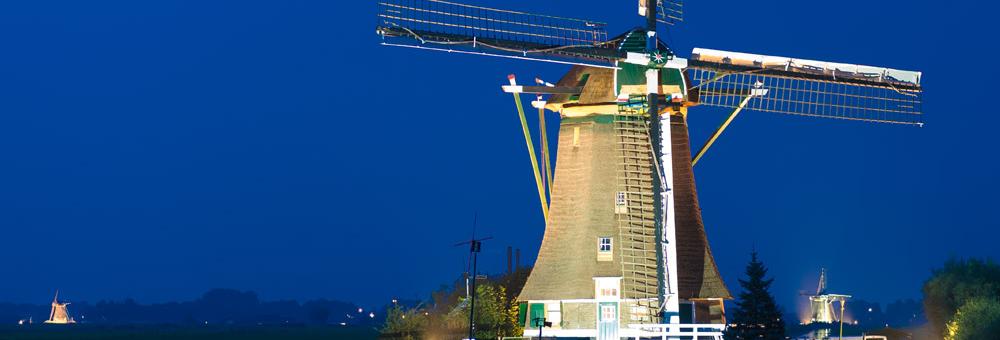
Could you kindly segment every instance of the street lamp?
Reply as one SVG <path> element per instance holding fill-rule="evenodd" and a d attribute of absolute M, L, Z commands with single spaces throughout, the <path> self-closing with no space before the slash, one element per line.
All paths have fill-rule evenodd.
<path fill-rule="evenodd" d="M 532 320 L 535 326 L 537 326 L 539 330 L 539 339 L 542 339 L 542 331 L 544 327 L 551 327 L 553 323 L 545 321 L 546 320 L 543 316 L 538 318 L 533 318 Z"/>

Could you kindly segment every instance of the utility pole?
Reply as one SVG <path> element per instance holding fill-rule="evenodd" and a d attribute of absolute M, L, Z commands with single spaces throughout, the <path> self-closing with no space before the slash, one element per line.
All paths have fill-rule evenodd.
<path fill-rule="evenodd" d="M 476 286 L 477 268 L 477 255 L 481 249 L 481 242 L 474 239 L 470 241 L 470 252 L 472 255 L 472 271 L 471 294 L 471 299 L 469 317 L 469 340 L 474 339 L 475 325 L 474 315 L 475 313 Z"/>
<path fill-rule="evenodd" d="M 477 239 L 475 237 L 476 226 L 478 218 L 478 214 L 474 216 L 472 239 L 454 245 L 458 246 L 466 244 L 470 244 L 471 270 L 471 292 L 469 292 L 470 300 L 469 323 L 469 335 L 468 339 L 474 339 L 475 325 L 475 320 L 474 316 L 475 312 L 476 282 L 478 274 L 477 271 L 477 256 L 481 249 L 482 241 L 492 239 L 492 237 L 488 237 Z"/>

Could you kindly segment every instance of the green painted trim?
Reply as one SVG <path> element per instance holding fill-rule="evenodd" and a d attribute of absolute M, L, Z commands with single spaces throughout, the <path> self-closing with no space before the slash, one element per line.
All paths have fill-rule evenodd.
<path fill-rule="evenodd" d="M 579 117 L 569 117 L 561 119 L 561 124 L 566 124 L 583 123 L 592 122 L 600 124 L 608 124 L 613 123 L 614 119 L 614 115 L 591 115 L 593 116 Z"/>
<path fill-rule="evenodd" d="M 622 85 L 646 85 L 645 73 L 648 68 L 644 66 L 624 63 L 619 63 L 620 69 L 617 73 L 617 84 L 616 92 L 620 94 Z M 661 85 L 674 85 L 679 86 L 686 95 L 686 89 L 684 88 L 683 71 L 679 69 L 665 68 L 660 68 L 660 81 Z"/>
<path fill-rule="evenodd" d="M 686 96 L 686 90 L 683 85 L 684 84 L 682 71 L 679 69 L 663 68 L 660 73 L 661 83 L 663 85 L 675 85 L 681 87 L 682 91 Z"/>
<path fill-rule="evenodd" d="M 617 84 L 616 93 L 620 93 L 623 85 L 646 85 L 645 73 L 648 67 L 632 64 L 622 62 L 617 65 L 621 68 L 616 73 Z"/>
<path fill-rule="evenodd" d="M 529 303 L 523 302 L 522 302 L 518 304 L 518 319 L 519 325 L 524 326 L 525 326 L 527 318 L 528 304 Z"/>

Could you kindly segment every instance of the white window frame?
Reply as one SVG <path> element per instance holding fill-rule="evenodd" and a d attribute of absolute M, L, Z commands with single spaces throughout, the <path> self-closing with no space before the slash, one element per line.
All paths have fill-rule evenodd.
<path fill-rule="evenodd" d="M 631 311 L 630 315 L 632 320 L 642 320 L 649 315 L 649 307 L 634 305 L 630 307 Z"/>
<path fill-rule="evenodd" d="M 599 302 L 614 301 L 619 301 L 621 290 L 620 291 L 621 283 L 621 277 L 594 277 L 595 286 L 594 287 L 594 293 L 595 301 Z M 609 292 L 614 292 L 615 296 L 603 295 L 603 289 L 608 289 Z"/>
<path fill-rule="evenodd" d="M 605 305 L 600 305 L 601 317 L 601 321 L 606 322 L 617 321 L 618 317 L 615 306 Z"/>
<path fill-rule="evenodd" d="M 598 252 L 601 253 L 609 253 L 613 252 L 613 238 L 611 237 L 599 237 L 598 240 Z M 607 247 L 606 251 L 604 248 L 605 244 Z M 607 244 L 604 243 L 605 240 L 607 240 Z"/>
<path fill-rule="evenodd" d="M 597 248 L 598 248 L 596 261 L 601 262 L 610 262 L 614 260 L 613 253 L 614 246 L 613 243 L 613 238 L 609 236 L 607 237 L 602 236 L 598 237 Z M 606 245 L 603 241 L 607 240 Z M 607 250 L 604 249 L 607 248 Z"/>
<path fill-rule="evenodd" d="M 627 213 L 627 207 L 628 203 L 627 196 L 626 192 L 622 191 L 618 191 L 620 192 L 616 192 L 615 201 L 615 213 L 621 214 L 622 213 Z"/>
<path fill-rule="evenodd" d="M 611 287 L 609 288 L 600 288 L 600 296 L 604 298 L 614 298 L 618 297 L 618 293 L 617 288 Z"/>
<path fill-rule="evenodd" d="M 546 321 L 552 322 L 552 328 L 559 328 L 561 321 L 561 302 L 555 302 L 545 303 L 546 313 Z"/>

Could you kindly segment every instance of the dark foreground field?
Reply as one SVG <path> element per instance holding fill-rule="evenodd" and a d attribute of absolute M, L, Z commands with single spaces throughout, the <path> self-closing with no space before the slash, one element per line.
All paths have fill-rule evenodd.
<path fill-rule="evenodd" d="M 375 339 L 378 333 L 370 328 L 333 326 L 320 327 L 316 326 L 157 326 L 150 325 L 134 326 L 57 325 L 33 325 L 29 326 L 0 326 L 0 340 L 11 340 L 36 339 L 40 340 L 57 339 L 90 340 L 103 339 L 152 339 L 156 340 L 193 339 Z"/>

